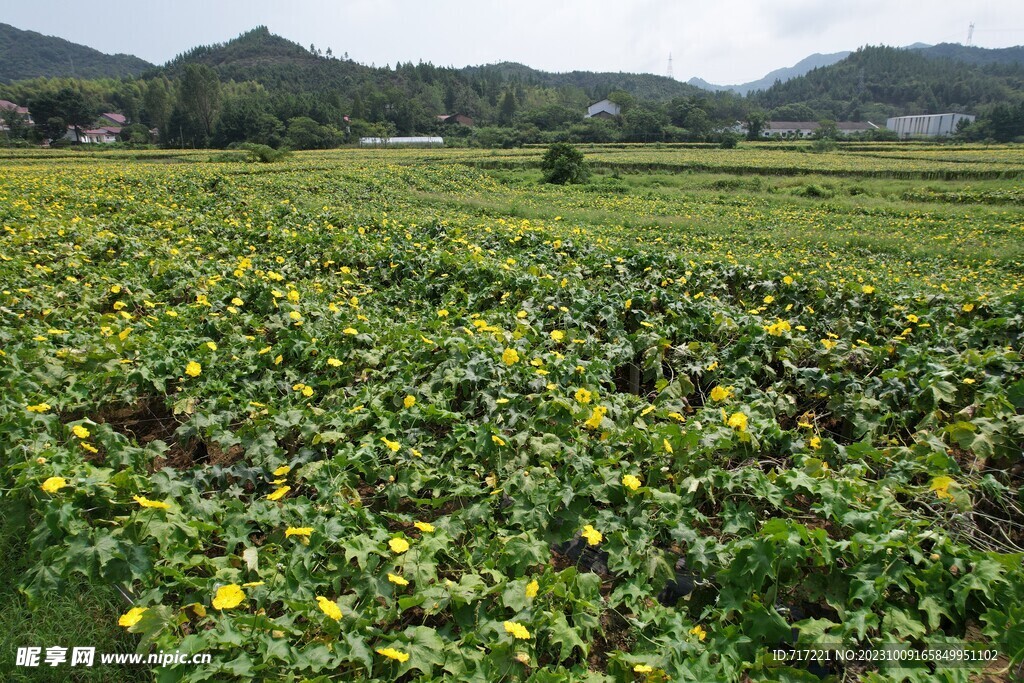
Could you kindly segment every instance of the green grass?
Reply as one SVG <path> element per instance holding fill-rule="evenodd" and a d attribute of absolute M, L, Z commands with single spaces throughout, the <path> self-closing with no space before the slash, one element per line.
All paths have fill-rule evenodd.
<path fill-rule="evenodd" d="M 103 586 L 91 585 L 83 579 L 74 579 L 63 594 L 54 596 L 40 605 L 30 607 L 11 578 L 21 576 L 31 564 L 27 555 L 27 524 L 23 514 L 12 500 L 0 498 L 0 574 L 9 579 L 0 583 L 0 668 L 0 680 L 11 683 L 25 681 L 42 682 L 143 681 L 152 679 L 146 667 L 115 667 L 98 665 L 99 653 L 134 652 L 136 637 L 128 634 L 115 623 L 124 609 L 124 601 L 114 588 Z M 31 646 L 40 647 L 57 646 L 68 648 L 68 660 L 74 646 L 95 647 L 97 655 L 94 667 L 72 666 L 66 663 L 53 667 L 43 665 L 37 668 L 15 667 L 17 648 Z"/>

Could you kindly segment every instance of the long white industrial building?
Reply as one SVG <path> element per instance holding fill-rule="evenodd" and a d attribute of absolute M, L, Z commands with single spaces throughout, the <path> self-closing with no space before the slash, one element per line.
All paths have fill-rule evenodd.
<path fill-rule="evenodd" d="M 922 115 L 887 118 L 886 127 L 890 130 L 895 131 L 900 138 L 905 138 L 915 136 L 941 136 L 954 134 L 961 120 L 974 121 L 976 117 L 972 115 L 953 113 L 946 113 L 942 114 Z"/>

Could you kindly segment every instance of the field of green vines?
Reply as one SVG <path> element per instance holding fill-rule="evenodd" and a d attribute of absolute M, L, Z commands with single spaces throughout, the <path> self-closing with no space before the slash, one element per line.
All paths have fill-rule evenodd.
<path fill-rule="evenodd" d="M 24 524 L 16 543 L 26 564 L 0 608 L 37 616 L 67 591 L 114 591 L 119 601 L 90 617 L 130 651 L 210 653 L 210 665 L 136 668 L 134 674 L 160 681 L 1014 681 L 1024 663 L 1024 492 L 1024 149 L 888 144 L 816 154 L 794 146 L 584 148 L 594 176 L 583 186 L 543 186 L 537 167 L 543 150 L 336 150 L 261 165 L 204 152 L 0 152 L 0 189 L 0 505 Z M 4 680 L 74 680 L 69 666 L 16 667 L 14 646 L 91 644 L 30 642 L 8 633 L 0 659 Z M 781 652 L 840 648 L 903 653 L 899 661 L 866 657 L 812 664 Z M 98 681 L 127 675 L 110 664 Z"/>

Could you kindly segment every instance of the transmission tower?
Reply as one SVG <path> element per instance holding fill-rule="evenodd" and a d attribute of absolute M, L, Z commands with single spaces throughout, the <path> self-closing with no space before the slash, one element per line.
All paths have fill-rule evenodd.
<path fill-rule="evenodd" d="M 965 45 L 969 48 L 972 44 L 972 41 L 975 25 L 973 22 L 969 24 L 969 28 L 967 38 Z"/>
<path fill-rule="evenodd" d="M 672 55 L 671 51 L 668 57 L 667 76 L 668 78 L 673 79 Z"/>

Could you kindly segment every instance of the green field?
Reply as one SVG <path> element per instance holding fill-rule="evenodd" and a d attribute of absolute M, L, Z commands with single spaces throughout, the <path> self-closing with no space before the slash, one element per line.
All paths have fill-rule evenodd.
<path fill-rule="evenodd" d="M 538 167 L 544 150 L 338 150 L 256 165 L 230 152 L 0 152 L 0 449 L 3 565 L 19 589 L 0 592 L 0 615 L 17 615 L 19 627 L 0 638 L 0 672 L 6 680 L 170 680 L 919 681 L 1015 680 L 1024 661 L 1024 210 L 1024 148 L 865 144 L 814 154 L 809 146 L 765 144 L 728 150 L 690 145 L 586 147 L 592 180 L 577 186 L 542 185 Z M 17 668 L 17 647 L 52 646 L 212 654 L 211 665 Z M 771 653 L 818 644 L 881 652 L 894 643 L 911 662 L 853 660 L 812 667 Z"/>

